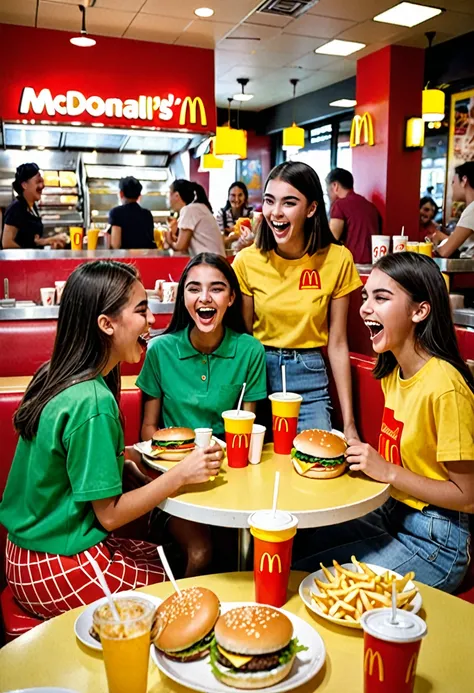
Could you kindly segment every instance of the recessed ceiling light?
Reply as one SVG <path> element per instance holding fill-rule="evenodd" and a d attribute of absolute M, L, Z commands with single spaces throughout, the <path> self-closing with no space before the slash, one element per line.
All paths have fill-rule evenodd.
<path fill-rule="evenodd" d="M 412 27 L 421 23 L 442 13 L 443 9 L 406 2 L 402 2 L 397 5 L 374 17 L 374 21 L 408 27 Z"/>
<path fill-rule="evenodd" d="M 314 52 L 318 54 L 322 54 L 342 56 L 347 56 L 366 47 L 366 44 L 357 42 L 335 39 L 314 50 Z"/>
<path fill-rule="evenodd" d="M 352 99 L 343 98 L 339 99 L 329 103 L 329 106 L 343 108 L 348 108 L 353 107 L 357 105 L 357 101 L 353 99 Z"/>
<path fill-rule="evenodd" d="M 92 123 L 92 126 L 95 127 L 104 127 L 104 124 L 99 122 L 97 123 Z"/>
<path fill-rule="evenodd" d="M 202 7 L 194 10 L 194 14 L 199 17 L 202 18 L 208 18 L 213 16 L 215 11 L 211 8 L 206 7 Z"/>

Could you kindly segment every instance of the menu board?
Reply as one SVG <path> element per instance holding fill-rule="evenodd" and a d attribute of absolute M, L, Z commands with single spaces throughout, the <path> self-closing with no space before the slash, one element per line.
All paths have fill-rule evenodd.
<path fill-rule="evenodd" d="M 469 90 L 452 95 L 451 102 L 450 128 L 449 139 L 446 193 L 446 224 L 453 220 L 458 220 L 464 208 L 464 203 L 452 200 L 452 188 L 451 184 L 456 167 L 468 161 L 474 161 L 474 90 Z"/>

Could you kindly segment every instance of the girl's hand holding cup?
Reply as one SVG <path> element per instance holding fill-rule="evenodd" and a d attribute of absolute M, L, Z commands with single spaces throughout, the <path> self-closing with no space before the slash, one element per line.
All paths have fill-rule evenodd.
<path fill-rule="evenodd" d="M 182 485 L 203 483 L 209 481 L 211 477 L 215 477 L 219 472 L 224 454 L 222 448 L 217 444 L 204 448 L 197 448 L 180 462 L 177 468 L 181 474 L 182 480 Z"/>

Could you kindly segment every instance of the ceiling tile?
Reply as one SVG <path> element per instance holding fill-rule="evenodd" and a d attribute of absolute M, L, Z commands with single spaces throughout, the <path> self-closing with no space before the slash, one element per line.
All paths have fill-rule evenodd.
<path fill-rule="evenodd" d="M 265 51 L 291 54 L 295 57 L 299 57 L 314 50 L 325 43 L 325 39 L 316 39 L 291 35 L 284 33 L 277 37 L 261 44 L 260 48 Z"/>
<path fill-rule="evenodd" d="M 228 82 L 237 80 L 239 78 L 249 78 L 249 91 L 251 91 L 250 86 L 254 81 L 263 77 L 271 72 L 271 68 L 254 67 L 246 65 L 239 66 L 234 66 L 225 72 L 224 81 Z"/>
<path fill-rule="evenodd" d="M 2 0 L 0 4 L 0 22 L 8 24 L 17 24 L 29 26 L 34 26 L 36 11 L 36 0 Z"/>
<path fill-rule="evenodd" d="M 144 3 L 144 0 L 96 0 L 94 7 L 97 9 L 109 9 L 136 12 L 140 11 Z M 59 4 L 67 4 L 76 6 L 80 4 L 88 5 L 86 1 L 79 2 L 76 0 L 48 0 L 51 2 L 55 2 Z M 87 9 L 87 17 L 89 11 Z"/>
<path fill-rule="evenodd" d="M 425 34 L 420 31 L 419 33 L 415 33 L 411 30 L 408 31 L 397 38 L 397 44 L 400 45 L 420 48 L 422 49 L 426 49 L 428 44 Z M 454 38 L 454 35 L 442 32 L 437 32 L 436 37 L 436 41 L 434 45 Z"/>
<path fill-rule="evenodd" d="M 182 19 L 166 17 L 162 17 L 141 13 L 137 15 L 128 28 L 124 36 L 127 38 L 150 41 L 169 43 L 176 41 L 183 32 L 189 23 L 186 19 Z"/>
<path fill-rule="evenodd" d="M 359 22 L 364 21 L 389 8 L 397 3 L 396 0 L 359 0 L 351 2 L 347 0 L 320 0 L 317 4 L 309 10 L 308 14 L 351 20 Z"/>
<path fill-rule="evenodd" d="M 259 24 L 267 26 L 274 27 L 284 28 L 292 21 L 291 17 L 287 17 L 273 14 L 256 12 L 249 17 L 249 21 L 254 24 Z"/>
<path fill-rule="evenodd" d="M 310 70 L 318 70 L 326 67 L 331 64 L 335 62 L 335 57 L 330 55 L 316 54 L 312 50 L 311 52 L 293 61 L 293 65 L 304 68 Z"/>
<path fill-rule="evenodd" d="M 446 9 L 454 11 L 463 12 L 474 14 L 474 5 L 471 0 L 444 0 L 438 4 L 432 1 L 434 0 L 416 0 L 420 4 L 432 6 L 441 6 Z"/>
<path fill-rule="evenodd" d="M 338 39 L 361 42 L 367 44 L 389 40 L 401 35 L 406 31 L 404 27 L 383 23 L 377 22 L 370 20 L 356 25 L 350 28 L 338 35 Z"/>
<path fill-rule="evenodd" d="M 204 21 L 215 21 L 236 23 L 244 20 L 260 3 L 258 0 L 240 0 L 236 2 L 233 0 L 220 0 L 208 4 L 204 3 L 200 3 L 195 0 L 146 0 L 144 5 L 142 11 L 148 14 L 155 14 L 163 16 L 183 18 L 191 20 L 196 18 L 193 10 L 200 6 L 211 6 L 215 11 L 213 17 Z"/>
<path fill-rule="evenodd" d="M 214 48 L 217 43 L 227 34 L 233 29 L 233 24 L 214 22 L 207 22 L 203 20 L 195 20 L 188 25 L 184 31 L 175 42 L 177 45 L 201 47 L 206 48 Z"/>
<path fill-rule="evenodd" d="M 354 22 L 346 20 L 327 17 L 310 15 L 307 14 L 292 22 L 285 30 L 285 33 L 297 35 L 331 39 L 338 35 L 338 34 L 354 25 Z"/>
<path fill-rule="evenodd" d="M 81 15 L 76 5 L 64 4 L 42 0 L 39 5 L 38 20 L 38 27 L 43 28 L 67 30 L 79 32 L 81 24 Z M 134 12 L 123 12 L 92 7 L 87 11 L 87 28 L 89 33 L 93 35 L 103 35 L 121 37 L 135 16 Z"/>
<path fill-rule="evenodd" d="M 467 33 L 474 30 L 474 14 L 467 14 L 450 11 L 446 12 L 412 29 L 415 33 L 419 33 L 421 25 L 423 28 L 423 32 L 434 30 L 455 35 L 459 35 Z"/>

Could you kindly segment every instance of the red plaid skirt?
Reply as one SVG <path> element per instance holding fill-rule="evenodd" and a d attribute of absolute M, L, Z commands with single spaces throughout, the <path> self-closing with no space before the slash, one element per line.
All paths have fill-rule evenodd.
<path fill-rule="evenodd" d="M 103 593 L 92 567 L 84 553 L 68 556 L 30 551 L 18 547 L 7 539 L 6 552 L 6 578 L 15 598 L 24 609 L 39 618 L 48 619 L 74 608 L 88 604 L 102 597 Z M 95 558 L 104 574 L 108 585 L 112 593 L 136 588 L 165 581 L 166 577 L 157 553 L 157 546 L 147 542 L 125 538 L 108 538 L 87 551 Z"/>

